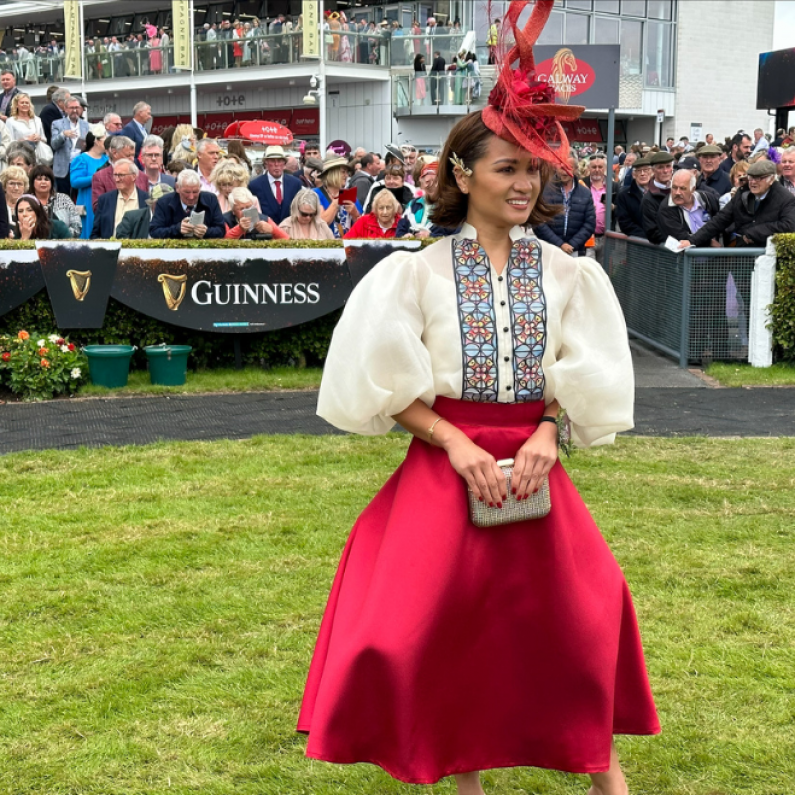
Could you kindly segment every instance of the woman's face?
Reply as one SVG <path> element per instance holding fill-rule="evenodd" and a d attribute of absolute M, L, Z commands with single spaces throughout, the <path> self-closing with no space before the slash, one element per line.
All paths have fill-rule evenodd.
<path fill-rule="evenodd" d="M 25 183 L 22 181 L 11 177 L 6 183 L 5 191 L 8 205 L 15 205 L 17 200 L 21 197 L 25 190 Z"/>
<path fill-rule="evenodd" d="M 48 176 L 39 174 L 34 181 L 34 190 L 37 195 L 45 196 L 49 196 L 52 188 L 52 184 Z"/>
<path fill-rule="evenodd" d="M 382 201 L 381 202 L 377 202 L 374 208 L 374 212 L 381 226 L 388 227 L 393 224 L 396 213 L 392 202 Z"/>
<path fill-rule="evenodd" d="M 10 159 L 9 165 L 21 167 L 28 175 L 34 166 L 28 164 L 23 156 L 18 156 Z"/>
<path fill-rule="evenodd" d="M 420 186 L 423 191 L 429 194 L 436 182 L 437 174 L 432 172 L 424 174 L 420 178 Z"/>
<path fill-rule="evenodd" d="M 384 180 L 385 186 L 388 188 L 400 188 L 404 186 L 404 177 L 398 174 L 386 173 Z"/>
<path fill-rule="evenodd" d="M 489 227 L 508 230 L 514 226 L 525 224 L 539 196 L 541 189 L 541 163 L 539 159 L 517 146 L 493 135 L 490 139 L 483 157 L 472 164 L 465 164 L 474 171 L 470 178 L 458 173 L 456 178 L 460 189 L 468 195 L 468 208 L 467 219 L 476 229 Z"/>
<path fill-rule="evenodd" d="M 747 172 L 737 172 L 733 178 L 734 186 L 738 188 L 746 186 L 748 182 Z"/>
<path fill-rule="evenodd" d="M 217 183 L 216 186 L 219 191 L 224 197 L 228 197 L 232 190 L 234 186 L 235 187 L 233 182 L 224 180 Z"/>
<path fill-rule="evenodd" d="M 29 115 L 31 108 L 31 100 L 27 97 L 18 97 L 17 107 L 18 115 L 25 117 Z"/>
<path fill-rule="evenodd" d="M 28 201 L 21 201 L 17 208 L 17 218 L 20 223 L 29 221 L 32 217 L 35 223 L 36 214 Z"/>
<path fill-rule="evenodd" d="M 308 204 L 299 205 L 298 212 L 298 221 L 303 226 L 308 226 L 313 223 L 316 215 L 315 210 Z"/>

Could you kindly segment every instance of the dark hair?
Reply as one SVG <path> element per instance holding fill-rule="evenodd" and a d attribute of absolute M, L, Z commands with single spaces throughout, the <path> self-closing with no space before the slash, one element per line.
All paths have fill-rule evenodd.
<path fill-rule="evenodd" d="M 173 135 L 175 131 L 176 127 L 172 125 L 161 131 L 160 136 L 164 142 L 164 158 L 168 152 L 169 153 L 173 144 Z"/>
<path fill-rule="evenodd" d="M 51 184 L 50 195 L 52 198 L 57 192 L 56 180 L 52 170 L 49 166 L 43 165 L 35 165 L 29 174 L 30 188 L 31 193 L 35 193 L 34 183 L 37 178 L 42 176 L 48 178 Z"/>
<path fill-rule="evenodd" d="M 481 110 L 467 115 L 455 125 L 448 136 L 440 157 L 437 186 L 437 199 L 430 216 L 433 223 L 444 228 L 457 229 L 466 219 L 468 208 L 468 197 L 459 188 L 454 175 L 450 158 L 454 152 L 468 168 L 474 168 L 477 162 L 484 157 L 489 143 L 494 134 L 483 122 Z M 541 190 L 525 224 L 534 225 L 547 222 L 558 214 L 560 209 L 545 203 L 543 199 L 544 190 L 554 174 L 554 167 L 545 161 L 541 161 Z"/>
<path fill-rule="evenodd" d="M 413 67 L 415 72 L 424 71 L 422 65 L 425 60 L 425 57 L 423 53 L 417 53 L 414 58 Z"/>
<path fill-rule="evenodd" d="M 252 171 L 252 165 L 245 150 L 245 148 L 242 142 L 238 140 L 230 140 L 227 144 L 227 153 L 236 157 L 241 161 L 241 164 L 247 167 L 250 174 Z"/>
<path fill-rule="evenodd" d="M 166 171 L 173 176 L 177 175 L 182 171 L 189 167 L 184 161 L 178 160 L 171 160 L 166 167 Z"/>
<path fill-rule="evenodd" d="M 47 88 L 46 100 L 48 104 L 52 99 L 53 94 L 58 91 L 60 87 L 56 85 L 52 85 Z"/>
<path fill-rule="evenodd" d="M 404 165 L 398 161 L 389 164 L 384 171 L 384 175 L 395 175 L 403 177 L 405 180 L 406 171 Z"/>
<path fill-rule="evenodd" d="M 32 239 L 49 239 L 51 231 L 51 223 L 45 209 L 37 199 L 29 194 L 25 194 L 18 199 L 14 209 L 14 216 L 17 220 L 17 234 L 19 234 L 18 217 L 19 206 L 22 201 L 27 202 L 34 211 L 36 218 L 36 224 L 33 232 Z"/>

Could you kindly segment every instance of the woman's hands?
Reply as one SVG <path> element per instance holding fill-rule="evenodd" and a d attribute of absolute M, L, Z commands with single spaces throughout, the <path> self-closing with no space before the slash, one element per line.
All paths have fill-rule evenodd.
<path fill-rule="evenodd" d="M 511 486 L 511 490 L 518 500 L 526 499 L 533 493 L 537 491 L 557 460 L 558 456 L 558 432 L 556 423 L 546 422 L 541 422 L 538 427 L 523 445 L 516 454 Z"/>
<path fill-rule="evenodd" d="M 479 500 L 487 502 L 490 507 L 496 506 L 500 509 L 507 496 L 507 483 L 503 472 L 497 464 L 496 459 L 461 433 L 460 439 L 458 435 L 444 446 L 454 470 L 465 480 L 468 486 Z"/>
<path fill-rule="evenodd" d="M 30 214 L 23 216 L 18 219 L 18 224 L 20 235 L 20 239 L 25 240 L 30 240 L 34 232 L 36 221 L 35 215 L 31 212 Z"/>

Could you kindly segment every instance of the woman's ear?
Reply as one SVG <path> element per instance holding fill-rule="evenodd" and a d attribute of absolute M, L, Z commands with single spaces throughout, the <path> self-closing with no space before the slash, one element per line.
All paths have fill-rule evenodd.
<path fill-rule="evenodd" d="M 469 194 L 469 176 L 464 173 L 460 167 L 455 166 L 453 170 L 453 175 L 460 191 L 465 194 Z"/>

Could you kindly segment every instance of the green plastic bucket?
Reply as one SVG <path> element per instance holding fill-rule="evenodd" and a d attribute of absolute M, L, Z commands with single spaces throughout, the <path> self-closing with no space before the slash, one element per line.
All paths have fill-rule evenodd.
<path fill-rule="evenodd" d="M 152 384 L 168 386 L 180 386 L 186 382 L 188 356 L 193 347 L 186 345 L 168 345 L 162 344 L 144 347 L 148 359 L 150 378 Z"/>
<path fill-rule="evenodd" d="M 94 384 L 108 388 L 119 388 L 127 385 L 131 358 L 136 348 L 130 345 L 87 345 L 84 349 L 88 359 L 90 377 Z"/>

